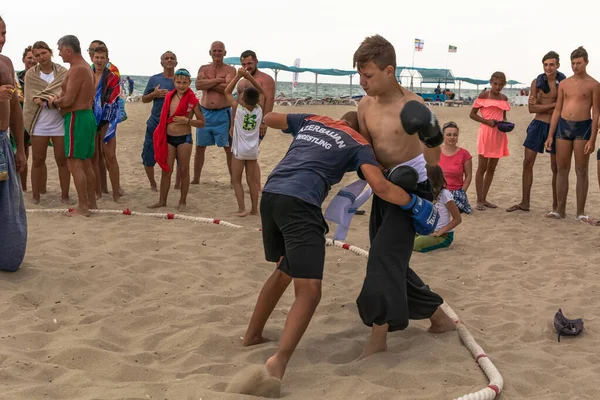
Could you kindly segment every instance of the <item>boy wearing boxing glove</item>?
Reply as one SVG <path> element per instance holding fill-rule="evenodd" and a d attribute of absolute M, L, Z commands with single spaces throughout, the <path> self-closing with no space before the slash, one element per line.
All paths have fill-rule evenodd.
<path fill-rule="evenodd" d="M 360 83 L 366 94 L 358 105 L 359 131 L 373 146 L 377 160 L 387 171 L 388 179 L 406 184 L 408 173 L 416 183 L 411 182 L 408 192 L 416 196 L 409 205 L 400 207 L 390 203 L 375 194 L 373 198 L 369 229 L 371 245 L 366 276 L 357 303 L 361 320 L 373 330 L 360 359 L 387 349 L 387 332 L 406 329 L 410 319 L 431 319 L 430 332 L 439 333 L 456 329 L 456 322 L 447 316 L 440 307 L 444 300 L 428 287 L 409 266 L 413 248 L 415 233 L 427 226 L 426 207 L 420 204 L 419 199 L 433 200 L 430 184 L 427 179 L 426 165 L 436 165 L 440 157 L 440 145 L 444 140 L 436 118 L 424 104 L 422 98 L 400 86 L 396 78 L 396 57 L 394 47 L 383 37 L 376 35 L 365 39 L 354 54 L 354 63 L 360 75 Z"/>

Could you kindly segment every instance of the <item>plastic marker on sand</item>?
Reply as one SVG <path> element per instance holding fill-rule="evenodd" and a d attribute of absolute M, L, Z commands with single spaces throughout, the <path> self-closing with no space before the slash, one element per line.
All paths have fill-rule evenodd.
<path fill-rule="evenodd" d="M 443 310 L 449 317 L 458 322 L 457 331 L 462 342 L 472 355 L 489 380 L 489 385 L 481 390 L 460 397 L 455 400 L 492 400 L 499 395 L 503 387 L 503 379 L 498 370 L 481 347 L 477 343 L 465 325 L 459 319 L 456 313 L 446 302 L 441 305 Z M 233 378 L 226 391 L 241 393 L 250 389 L 255 395 L 257 387 L 263 397 L 279 397 L 281 380 L 268 376 L 264 367 L 247 369 Z M 168 213 L 144 213 L 127 210 L 90 210 L 92 214 L 117 214 L 152 217 L 163 219 L 178 219 L 209 224 L 214 224 L 236 229 L 247 229 L 242 226 L 218 219 L 198 217 Z M 340 248 L 351 251 L 360 256 L 368 257 L 368 251 L 343 242 L 326 239 L 326 245 Z M 73 209 L 30 209 L 27 213 L 48 213 L 61 214 L 71 212 Z M 253 231 L 261 231 L 261 228 L 252 228 Z M 57 323 L 56 318 L 53 323 Z"/>

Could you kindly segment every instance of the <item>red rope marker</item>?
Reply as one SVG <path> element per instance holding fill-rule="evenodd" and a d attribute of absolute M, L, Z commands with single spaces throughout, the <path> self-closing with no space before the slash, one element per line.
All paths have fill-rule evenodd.
<path fill-rule="evenodd" d="M 220 224 L 221 221 L 218 219 L 213 219 L 213 224 L 218 224 L 216 225 Z"/>
<path fill-rule="evenodd" d="M 167 219 L 174 219 L 174 214 L 170 213 L 168 214 L 167 215 Z"/>
<path fill-rule="evenodd" d="M 126 215 L 131 215 L 131 210 L 129 209 L 125 209 L 127 210 L 123 210 L 123 214 Z"/>
<path fill-rule="evenodd" d="M 500 392 L 499 388 L 495 385 L 489 385 L 488 388 L 492 389 L 496 394 L 496 396 L 498 396 Z"/>

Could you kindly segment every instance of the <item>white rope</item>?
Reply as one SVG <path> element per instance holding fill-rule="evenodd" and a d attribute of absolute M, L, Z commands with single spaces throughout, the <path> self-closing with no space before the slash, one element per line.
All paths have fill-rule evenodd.
<path fill-rule="evenodd" d="M 497 397 L 503 388 L 503 379 L 501 375 L 484 351 L 477 343 L 465 325 L 461 322 L 458 322 L 457 331 L 460 338 L 489 380 L 489 386 L 480 390 L 460 397 L 455 400 L 491 400 Z M 236 229 L 243 229 L 243 226 L 234 224 L 226 221 L 215 219 L 168 213 L 144 213 L 128 210 L 107 210 L 89 210 L 94 214 L 118 214 L 151 217 L 163 219 L 177 219 L 208 224 L 214 224 Z M 341 248 L 352 252 L 360 256 L 368 257 L 369 252 L 358 247 L 342 242 L 326 238 L 326 245 Z M 66 209 L 32 209 L 26 211 L 29 213 L 51 213 L 56 214 L 63 213 L 67 213 L 71 211 Z M 446 302 L 441 305 L 444 312 L 453 320 L 460 321 L 457 315 L 454 311 Z M 260 231 L 259 227 L 251 230 Z"/>

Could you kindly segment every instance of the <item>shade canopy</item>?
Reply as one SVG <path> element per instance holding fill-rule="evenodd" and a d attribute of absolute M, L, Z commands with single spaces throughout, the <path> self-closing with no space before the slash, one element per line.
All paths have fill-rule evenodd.
<path fill-rule="evenodd" d="M 286 66 L 280 63 L 268 61 L 259 61 L 257 66 L 260 68 L 266 68 L 271 69 L 275 71 L 284 71 L 301 73 L 304 72 L 309 72 L 321 75 L 336 76 L 349 76 L 353 75 L 357 73 L 357 71 L 353 70 L 325 69 L 319 68 L 303 68 L 292 66 Z M 241 65 L 239 58 L 235 57 L 228 57 L 223 60 L 224 63 L 232 65 Z"/>
<path fill-rule="evenodd" d="M 450 69 L 426 68 L 416 67 L 400 66 L 396 68 L 396 75 L 398 79 L 403 76 L 402 75 L 406 70 L 412 77 L 416 71 L 421 77 L 421 83 L 435 83 L 439 84 L 444 83 L 455 83 L 455 77 Z"/>
<path fill-rule="evenodd" d="M 472 78 L 464 77 L 458 77 L 457 76 L 456 81 L 460 81 L 474 85 L 487 85 L 489 82 L 489 80 L 476 79 Z"/>

